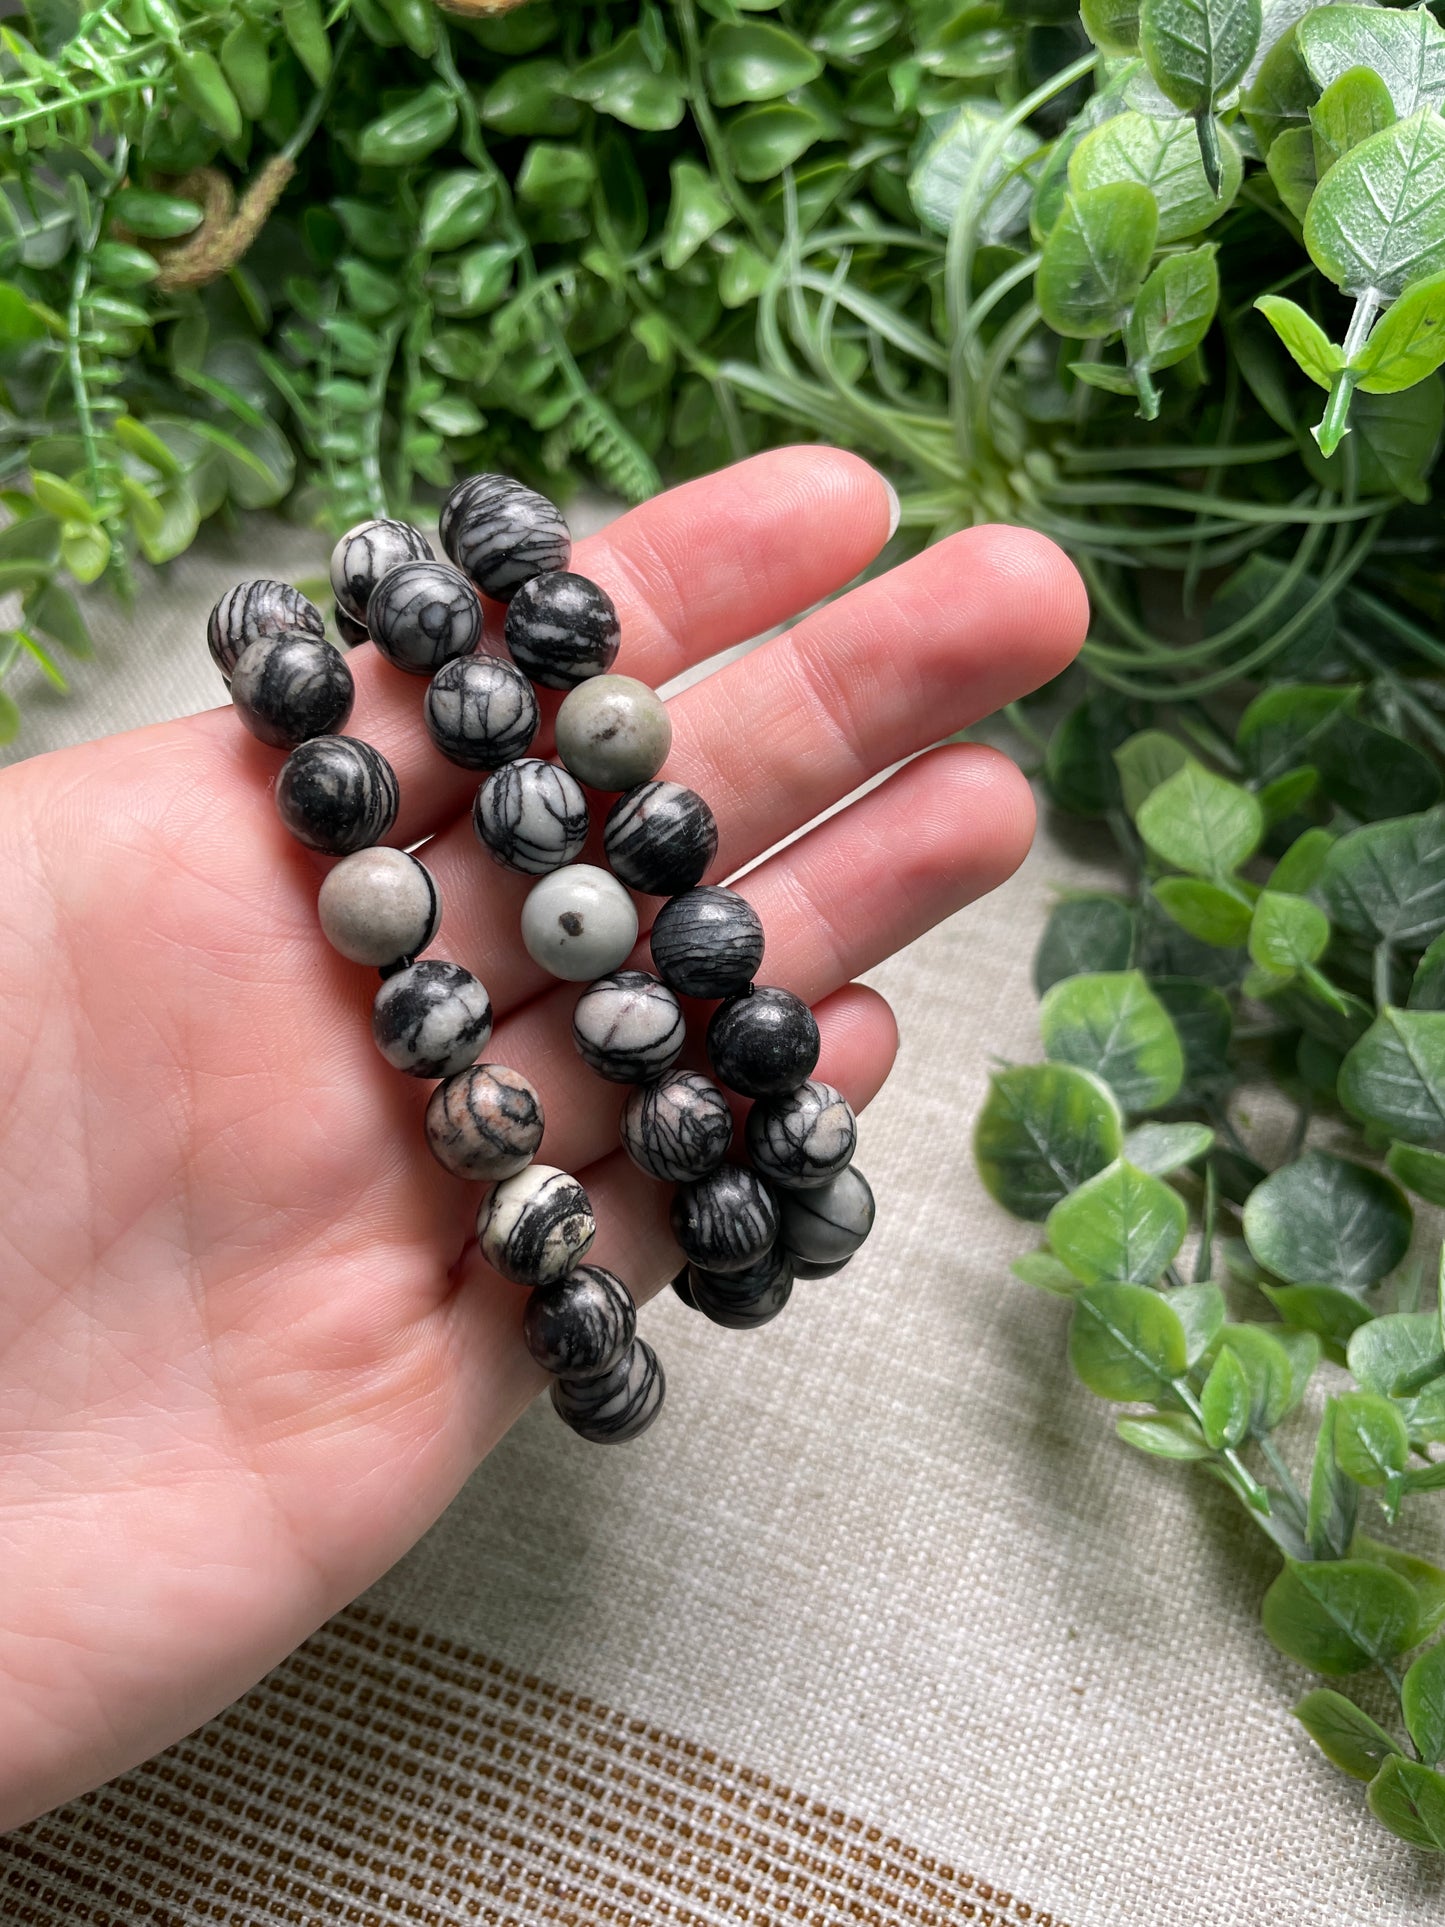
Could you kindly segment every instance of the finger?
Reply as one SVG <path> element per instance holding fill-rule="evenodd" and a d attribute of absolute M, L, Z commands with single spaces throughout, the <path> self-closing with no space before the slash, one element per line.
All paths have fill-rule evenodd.
<path fill-rule="evenodd" d="M 1084 637 L 1088 607 L 1077 573 L 1054 544 L 1025 530 L 995 526 L 963 532 L 866 585 L 671 700 L 675 744 L 666 772 L 708 798 L 720 823 L 720 851 L 711 875 L 730 875 L 881 771 L 1054 677 L 1072 659 Z M 482 977 L 503 1012 L 545 987 L 545 976 L 515 941 L 516 920 L 531 883 L 511 876 L 480 898 L 475 887 L 479 864 L 492 868 L 465 822 L 438 837 L 425 856 L 449 905 L 446 940 L 454 954 Z M 644 920 L 656 913 L 656 902 L 641 902 Z"/>

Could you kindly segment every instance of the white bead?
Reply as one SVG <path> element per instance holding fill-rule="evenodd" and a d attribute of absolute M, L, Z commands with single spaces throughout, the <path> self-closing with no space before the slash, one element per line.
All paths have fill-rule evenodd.
<path fill-rule="evenodd" d="M 605 870 L 588 864 L 573 864 L 541 878 L 529 893 L 521 913 L 521 931 L 525 948 L 537 964 L 564 981 L 586 982 L 614 971 L 626 960 L 637 940 L 638 919 L 635 905 L 625 888 Z"/>

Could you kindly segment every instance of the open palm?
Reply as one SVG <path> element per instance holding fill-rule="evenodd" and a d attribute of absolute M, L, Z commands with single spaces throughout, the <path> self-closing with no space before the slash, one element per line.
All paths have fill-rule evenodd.
<path fill-rule="evenodd" d="M 374 974 L 344 963 L 318 935 L 314 898 L 326 865 L 289 840 L 266 794 L 279 762 L 223 710 L 37 759 L 0 777 L 0 1827 L 16 1824 L 147 1756 L 229 1702 L 407 1549 L 545 1381 L 520 1342 L 524 1294 L 486 1269 L 470 1237 L 479 1193 L 433 1163 L 420 1126 L 429 1086 L 391 1072 L 369 1038 Z M 1048 543 L 1016 530 L 983 529 L 956 535 L 673 698 L 674 748 L 665 771 L 709 798 L 722 830 L 712 881 L 737 871 L 877 773 L 1056 674 L 1080 642 L 1086 609 L 1074 572 Z M 743 886 L 768 930 L 764 975 L 814 1002 L 823 1036 L 819 1073 L 861 1105 L 887 1075 L 895 1040 L 887 1006 L 849 980 L 1010 873 L 1027 848 L 1033 818 L 1027 785 L 1005 759 L 983 748 L 935 749 L 753 871 Z M 402 783 L 396 843 L 425 838 L 447 911 L 436 952 L 468 966 L 489 987 L 499 1021 L 486 1057 L 517 1066 L 539 1087 L 549 1119 L 543 1156 L 581 1176 L 600 1224 L 593 1255 L 646 1298 L 677 1268 L 661 1188 L 616 1150 L 619 1091 L 588 1074 L 569 1039 L 575 989 L 543 978 L 516 935 L 527 880 L 498 870 L 477 847 L 467 815 L 477 780 L 441 761 L 419 724 L 421 687 L 364 648 L 351 657 L 359 695 L 352 729 L 388 755 Z M 619 670 L 656 684 L 818 601 L 871 562 L 888 535 L 888 491 L 865 464 L 831 451 L 790 449 L 654 500 L 579 547 L 573 564 L 609 590 L 623 620 Z"/>

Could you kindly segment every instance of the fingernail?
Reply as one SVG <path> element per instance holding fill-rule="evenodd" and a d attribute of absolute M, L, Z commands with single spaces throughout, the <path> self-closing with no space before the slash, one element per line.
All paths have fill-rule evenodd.
<path fill-rule="evenodd" d="M 897 490 L 886 478 L 880 477 L 887 494 L 890 506 L 887 539 L 891 539 L 898 530 L 901 520 L 901 502 Z"/>

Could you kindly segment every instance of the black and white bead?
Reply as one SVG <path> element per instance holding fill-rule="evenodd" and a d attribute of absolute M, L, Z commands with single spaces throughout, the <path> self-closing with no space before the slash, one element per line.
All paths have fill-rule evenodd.
<path fill-rule="evenodd" d="M 721 1272 L 741 1271 L 757 1263 L 773 1246 L 779 1231 L 779 1208 L 766 1182 L 747 1168 L 725 1163 L 704 1177 L 679 1186 L 672 1201 L 671 1224 L 676 1241 L 690 1262 L 705 1270 Z"/>
<path fill-rule="evenodd" d="M 595 1238 L 596 1225 L 587 1191 L 573 1176 L 555 1167 L 535 1162 L 515 1176 L 498 1182 L 479 1210 L 476 1233 L 484 1256 L 496 1271 L 513 1282 L 533 1288 L 554 1285 L 577 1265 Z"/>
<path fill-rule="evenodd" d="M 413 855 L 384 846 L 372 846 L 345 857 L 328 872 L 318 895 L 318 916 L 324 936 L 339 953 L 352 962 L 384 969 L 402 959 L 412 960 L 436 938 L 442 917 L 441 895 L 431 872 Z"/>
<path fill-rule="evenodd" d="M 773 1185 L 786 1189 L 810 1189 L 827 1183 L 849 1165 L 856 1149 L 857 1127 L 852 1107 L 834 1086 L 813 1079 L 792 1090 L 760 1099 L 751 1107 L 744 1130 L 751 1162 Z"/>
<path fill-rule="evenodd" d="M 211 610 L 207 624 L 207 639 L 210 655 L 229 682 L 240 655 L 251 643 L 263 637 L 298 631 L 324 639 L 324 622 L 320 611 L 293 585 L 265 578 L 242 582 L 223 594 Z"/>
<path fill-rule="evenodd" d="M 869 1234 L 875 1218 L 875 1201 L 869 1184 L 855 1166 L 850 1165 L 824 1186 L 782 1193 L 780 1241 L 795 1260 L 813 1266 L 839 1266 L 853 1255 Z"/>
<path fill-rule="evenodd" d="M 714 1323 L 729 1329 L 753 1329 L 771 1321 L 787 1306 L 794 1285 L 794 1269 L 788 1254 L 775 1244 L 758 1262 L 742 1271 L 728 1273 L 704 1270 L 695 1266 L 689 1267 L 688 1286 L 692 1305 Z"/>
<path fill-rule="evenodd" d="M 367 607 L 366 625 L 379 652 L 393 665 L 409 673 L 431 676 L 445 663 L 470 654 L 478 646 L 482 631 L 481 605 L 469 580 L 446 562 L 424 559 L 404 562 L 387 571 L 376 584 Z"/>
<path fill-rule="evenodd" d="M 724 1162 L 733 1136 L 733 1115 L 725 1096 L 711 1080 L 696 1071 L 675 1069 L 647 1083 L 639 1084 L 629 1095 L 621 1112 L 620 1129 L 623 1145 L 632 1161 L 647 1174 L 663 1182 L 683 1183 L 707 1176 Z"/>
<path fill-rule="evenodd" d="M 627 1351 L 608 1372 L 592 1379 L 557 1379 L 550 1390 L 553 1407 L 568 1426 L 582 1438 L 592 1443 L 622 1443 L 638 1437 L 656 1419 L 665 1395 L 665 1375 L 653 1349 L 643 1340 L 635 1337 Z"/>
<path fill-rule="evenodd" d="M 349 648 L 357 647 L 370 641 L 370 634 L 364 623 L 351 616 L 337 601 L 333 606 L 333 620 L 337 633 L 343 644 Z"/>
<path fill-rule="evenodd" d="M 627 887 L 650 895 L 673 896 L 694 889 L 718 853 L 718 828 L 711 809 L 700 795 L 685 786 L 665 780 L 652 780 L 624 794 L 610 810 L 604 828 L 604 850 L 610 868 Z"/>
<path fill-rule="evenodd" d="M 539 726 L 539 707 L 530 683 L 512 664 L 491 656 L 467 655 L 445 663 L 432 678 L 423 705 L 424 722 L 434 744 L 447 759 L 465 769 L 492 771 L 527 754 Z"/>
<path fill-rule="evenodd" d="M 516 664 L 532 682 L 562 691 L 610 669 L 619 651 L 620 629 L 615 604 L 597 584 L 571 571 L 561 570 L 534 576 L 516 590 L 508 606 L 504 632 L 506 644 Z"/>
<path fill-rule="evenodd" d="M 705 1039 L 710 1063 L 719 1082 L 742 1095 L 757 1098 L 794 1090 L 811 1076 L 820 1052 L 820 1032 L 810 1007 L 793 993 L 779 987 L 754 987 L 721 1003 L 709 1022 Z"/>
<path fill-rule="evenodd" d="M 585 795 L 577 780 L 557 765 L 533 758 L 519 758 L 500 767 L 478 790 L 472 818 L 478 839 L 497 862 L 507 868 L 528 875 L 544 875 L 575 861 L 586 841 L 590 819 Z"/>
<path fill-rule="evenodd" d="M 459 1179 L 488 1182 L 513 1177 L 532 1162 L 544 1135 L 544 1115 L 540 1097 L 531 1083 L 521 1074 L 499 1063 L 475 1064 L 445 1079 L 433 1092 L 426 1109 L 425 1128 L 428 1144 L 437 1161 Z"/>
<path fill-rule="evenodd" d="M 686 1025 L 676 996 L 648 972 L 621 969 L 591 983 L 578 1000 L 573 1015 L 573 1037 L 582 1059 L 599 1075 L 611 1082 L 636 1083 L 657 1077 L 675 1062 L 685 1043 Z"/>
<path fill-rule="evenodd" d="M 379 1050 L 393 1067 L 420 1078 L 449 1078 L 473 1064 L 490 1037 L 492 1028 L 492 1003 L 482 983 L 460 966 L 440 959 L 423 959 L 386 978 L 375 996 L 372 1017 L 373 1036 Z"/>
<path fill-rule="evenodd" d="M 298 840 L 309 847 L 332 855 L 344 855 L 379 841 L 393 826 L 399 806 L 399 790 L 395 774 L 387 760 L 372 746 L 356 738 L 328 735 L 305 740 L 290 753 L 277 778 L 275 804 L 284 824 Z"/>
<path fill-rule="evenodd" d="M 333 550 L 330 563 L 330 581 L 337 604 L 358 624 L 368 625 L 368 605 L 374 588 L 390 570 L 410 560 L 433 560 L 433 551 L 421 532 L 409 524 L 390 518 L 377 518 L 357 524 L 340 537 Z"/>
<path fill-rule="evenodd" d="M 753 981 L 764 954 L 764 933 L 756 911 L 736 891 L 718 886 L 701 886 L 669 900 L 658 914 L 649 937 L 652 957 L 660 977 L 680 995 L 708 999 L 729 997 L 745 989 Z"/>
<path fill-rule="evenodd" d="M 599 1266 L 579 1265 L 556 1284 L 531 1292 L 523 1320 L 524 1341 L 535 1362 L 554 1376 L 575 1380 L 593 1379 L 610 1370 L 629 1348 L 636 1334 L 636 1308 L 629 1290 L 613 1273 Z"/>
<path fill-rule="evenodd" d="M 251 734 L 271 746 L 289 750 L 312 738 L 341 730 L 351 714 L 355 694 L 354 681 L 343 658 L 330 642 L 310 631 L 290 630 L 259 637 L 245 646 L 232 671 L 231 694 L 234 707 Z"/>
<path fill-rule="evenodd" d="M 570 534 L 559 510 L 546 498 L 509 477 L 486 475 L 464 479 L 452 489 L 438 518 L 441 542 L 450 558 L 486 596 L 506 603 L 524 583 L 540 574 L 566 570 L 571 552 Z"/>

